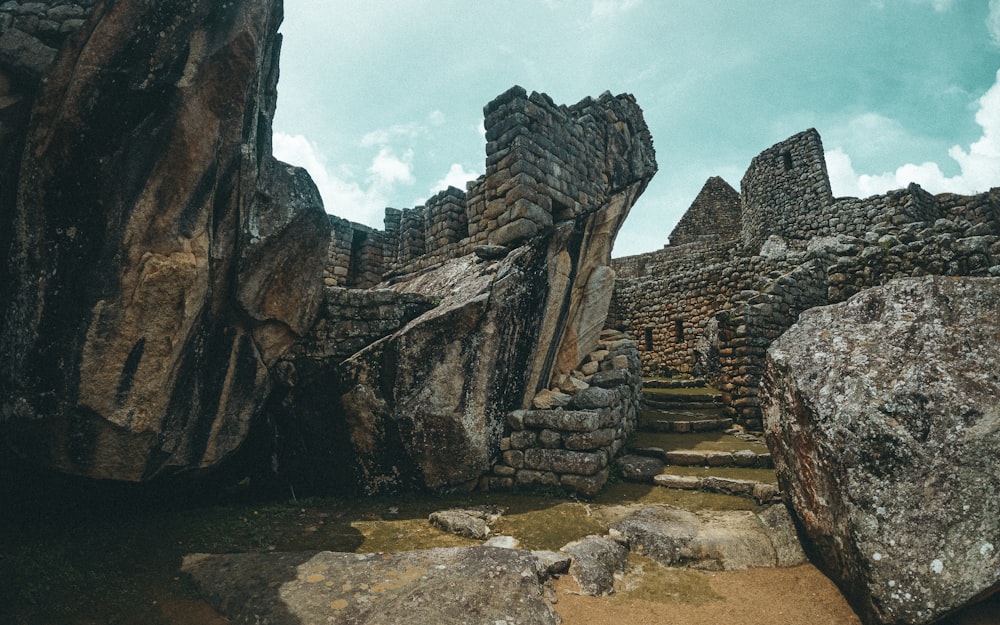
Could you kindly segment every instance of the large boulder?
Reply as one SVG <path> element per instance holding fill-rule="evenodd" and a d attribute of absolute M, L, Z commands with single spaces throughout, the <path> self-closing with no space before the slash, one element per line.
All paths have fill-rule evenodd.
<path fill-rule="evenodd" d="M 0 277 L 0 440 L 16 454 L 62 471 L 99 478 L 140 481 L 168 472 L 215 466 L 239 448 L 270 389 L 269 366 L 311 325 L 321 302 L 322 268 L 330 230 L 313 184 L 304 173 L 273 161 L 270 144 L 278 71 L 280 0 L 222 3 L 211 0 L 168 0 L 161 2 L 100 2 L 81 31 L 68 39 L 42 81 L 23 134 L 18 166 L 4 168 L 5 188 L 0 197 L 5 262 Z"/>
<path fill-rule="evenodd" d="M 761 402 L 781 488 L 788 498 L 818 566 L 835 581 L 867 624 L 926 624 L 1000 588 L 1000 350 L 1000 279 L 930 277 L 900 280 L 861 293 L 842 304 L 809 310 L 768 351 Z"/>

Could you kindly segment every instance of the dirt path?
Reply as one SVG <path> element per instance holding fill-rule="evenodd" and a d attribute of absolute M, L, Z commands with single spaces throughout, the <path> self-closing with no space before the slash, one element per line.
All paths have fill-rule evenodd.
<path fill-rule="evenodd" d="M 679 596 L 666 592 L 659 596 L 639 598 L 629 595 L 641 595 L 645 593 L 625 591 L 617 596 L 598 598 L 575 594 L 576 587 L 570 576 L 565 576 L 556 582 L 558 598 L 556 608 L 563 618 L 563 625 L 714 625 L 860 625 L 860 621 L 834 585 L 814 567 L 806 565 L 787 569 L 756 569 L 738 572 L 700 573 L 683 573 L 700 577 L 703 585 L 700 592 L 690 592 L 691 579 L 682 584 L 689 591 Z"/>

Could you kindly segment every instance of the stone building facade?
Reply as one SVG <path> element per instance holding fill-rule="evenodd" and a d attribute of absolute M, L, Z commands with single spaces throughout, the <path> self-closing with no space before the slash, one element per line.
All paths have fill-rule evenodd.
<path fill-rule="evenodd" d="M 750 428 L 760 427 L 757 390 L 766 348 L 808 308 L 844 300 L 859 291 L 899 277 L 931 274 L 1000 276 L 1000 187 L 976 195 L 930 194 L 917 185 L 868 198 L 834 198 L 831 192 L 820 135 L 809 129 L 769 148 L 754 158 L 741 183 L 739 229 L 718 226 L 707 214 L 718 210 L 720 223 L 731 223 L 732 203 L 707 204 L 701 194 L 670 236 L 670 244 L 655 252 L 613 260 L 618 279 L 608 326 L 628 328 L 639 343 L 644 375 L 704 375 L 719 386 L 731 417 Z M 705 189 L 722 187 L 710 180 Z"/>

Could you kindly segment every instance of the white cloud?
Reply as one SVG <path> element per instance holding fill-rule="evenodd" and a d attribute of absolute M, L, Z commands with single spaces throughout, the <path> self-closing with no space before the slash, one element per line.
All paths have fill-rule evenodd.
<path fill-rule="evenodd" d="M 397 183 L 413 184 L 415 180 L 412 170 L 413 150 L 407 150 L 401 158 L 396 156 L 389 147 L 382 147 L 374 158 L 368 170 L 370 183 L 379 188 L 387 188 Z"/>
<path fill-rule="evenodd" d="M 426 134 L 427 130 L 423 125 L 413 122 L 405 124 L 399 124 L 369 132 L 363 136 L 360 142 L 360 147 L 366 147 L 383 146 L 387 145 L 397 138 L 406 138 L 413 139 L 419 136 Z"/>
<path fill-rule="evenodd" d="M 989 5 L 989 11 L 986 23 L 987 28 L 993 41 L 996 45 L 1000 46 L 1000 0 L 990 0 Z"/>
<path fill-rule="evenodd" d="M 995 186 L 1000 186 L 1000 72 L 998 70 L 995 83 L 978 101 L 978 110 L 975 117 L 977 123 L 983 130 L 981 137 L 966 149 L 957 145 L 948 150 L 948 156 L 958 164 L 961 173 L 955 176 L 947 177 L 937 163 L 905 164 L 893 171 L 875 175 L 861 174 L 855 171 L 849 155 L 839 146 L 826 154 L 828 170 L 835 195 L 863 197 L 883 193 L 891 189 L 903 188 L 914 182 L 933 193 L 949 192 L 968 193 L 983 192 Z M 877 124 L 869 127 L 873 133 L 869 140 L 876 142 L 884 141 L 886 137 L 877 135 L 880 130 L 888 130 L 891 136 L 895 131 L 895 125 Z"/>
<path fill-rule="evenodd" d="M 428 123 L 432 126 L 443 126 L 446 122 L 446 116 L 442 111 L 438 110 L 433 110 L 428 116 Z"/>
<path fill-rule="evenodd" d="M 933 8 L 935 12 L 942 13 L 950 10 L 955 3 L 955 0 L 908 0 L 912 4 L 916 4 L 929 5 Z M 870 4 L 877 9 L 885 9 L 887 1 L 891 2 L 892 0 L 870 0 Z"/>
<path fill-rule="evenodd" d="M 592 7 L 591 14 L 591 18 L 608 18 L 627 11 L 641 4 L 642 0 L 594 0 Z"/>
<path fill-rule="evenodd" d="M 466 171 L 461 164 L 453 163 L 444 177 L 435 183 L 435 184 L 430 190 L 430 194 L 435 194 L 446 189 L 450 186 L 453 186 L 464 191 L 468 181 L 476 179 L 480 174 L 473 170 Z"/>

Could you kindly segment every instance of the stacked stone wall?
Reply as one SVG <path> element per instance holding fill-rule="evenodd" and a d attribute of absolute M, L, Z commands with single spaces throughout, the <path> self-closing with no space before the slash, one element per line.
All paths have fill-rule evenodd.
<path fill-rule="evenodd" d="M 326 286 L 369 288 L 379 284 L 384 268 L 385 237 L 384 233 L 363 225 L 330 215 L 331 237 L 324 273 L 324 282 Z"/>
<path fill-rule="evenodd" d="M 323 303 L 317 323 L 311 333 L 284 356 L 285 360 L 294 361 L 300 358 L 313 361 L 329 359 L 334 362 L 340 362 L 380 339 L 397 331 L 410 321 L 438 305 L 434 299 L 420 294 L 398 292 L 386 289 L 360 289 L 337 287 L 325 287 Z"/>
<path fill-rule="evenodd" d="M 744 426 L 760 426 L 757 391 L 766 348 L 809 307 L 839 302 L 860 291 L 897 278 L 931 274 L 963 276 L 1000 275 L 1000 188 L 972 196 L 950 194 L 932 195 L 916 185 L 869 198 L 831 198 L 820 138 L 812 129 L 778 144 L 755 158 L 743 180 L 742 229 L 738 242 L 701 241 L 693 229 L 684 236 L 701 242 L 667 246 L 663 250 L 612 261 L 618 277 L 609 325 L 628 329 L 638 339 L 644 375 L 704 375 L 719 386 L 729 415 Z"/>
<path fill-rule="evenodd" d="M 36 38 L 49 47 L 58 48 L 66 36 L 80 29 L 98 0 L 77 0 L 73 2 L 61 1 L 30 1 L 8 0 L 0 3 L 0 33 L 13 28 Z"/>
<path fill-rule="evenodd" d="M 670 234 L 669 239 L 669 246 L 682 245 L 698 241 L 706 237 L 716 237 L 721 240 L 729 241 L 739 238 L 741 231 L 741 195 L 720 177 L 713 177 L 708 180 L 692 204 Z"/>
<path fill-rule="evenodd" d="M 820 135 L 811 128 L 773 146 L 753 159 L 741 182 L 741 195 L 743 199 L 741 233 L 743 243 L 750 248 L 759 247 L 770 234 L 786 237 L 796 230 L 801 217 L 812 215 L 817 207 L 828 206 L 833 198 L 827 173 Z"/>
<path fill-rule="evenodd" d="M 423 206 L 405 210 L 386 209 L 381 266 L 368 267 L 360 273 L 380 273 L 383 279 L 395 281 L 448 260 L 473 253 L 476 247 L 487 245 L 509 247 L 551 229 L 555 222 L 579 217 L 599 208 L 598 203 L 619 185 L 619 172 L 611 170 L 611 155 L 628 152 L 630 136 L 649 133 L 633 96 L 604 94 L 597 99 L 587 98 L 573 106 L 557 105 L 547 96 L 515 87 L 497 97 L 484 108 L 486 135 L 486 174 L 468 184 L 465 191 L 452 187 L 430 198 Z M 343 276 L 356 270 L 341 266 L 345 257 L 337 248 L 330 269 L 339 268 Z"/>
<path fill-rule="evenodd" d="M 621 332 L 605 330 L 597 350 L 588 355 L 580 369 L 568 375 L 552 388 L 544 390 L 536 397 L 532 409 L 512 411 L 507 418 L 507 432 L 500 442 L 501 455 L 490 474 L 481 478 L 480 487 L 489 490 L 540 487 L 558 487 L 587 496 L 596 495 L 608 481 L 610 464 L 637 426 L 641 388 L 640 361 L 636 343 Z"/>

